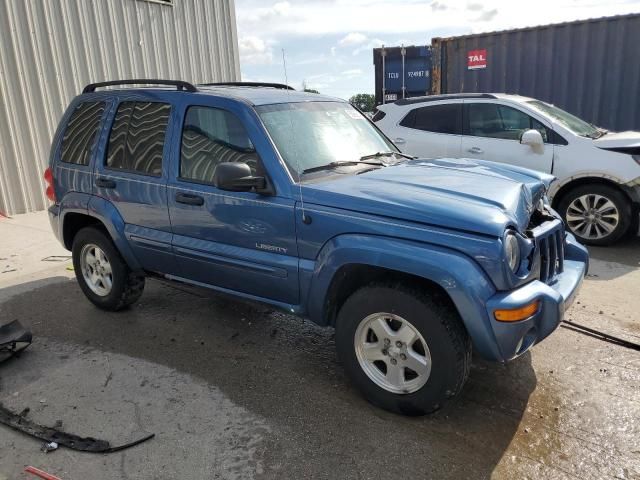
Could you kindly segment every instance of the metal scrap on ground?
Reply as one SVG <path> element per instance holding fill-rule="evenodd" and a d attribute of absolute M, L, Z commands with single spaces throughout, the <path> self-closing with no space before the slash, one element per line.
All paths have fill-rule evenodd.
<path fill-rule="evenodd" d="M 8 359 L 18 354 L 29 346 L 32 341 L 32 333 L 23 327 L 17 319 L 0 327 L 0 362 Z"/>

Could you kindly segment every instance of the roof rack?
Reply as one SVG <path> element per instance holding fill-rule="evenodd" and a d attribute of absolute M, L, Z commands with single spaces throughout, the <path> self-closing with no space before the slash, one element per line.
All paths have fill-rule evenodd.
<path fill-rule="evenodd" d="M 199 85 L 206 86 L 227 86 L 250 87 L 261 87 L 281 89 L 288 90 L 295 90 L 294 88 L 288 85 L 278 83 L 258 82 L 221 82 L 217 83 L 205 83 Z"/>
<path fill-rule="evenodd" d="M 142 84 L 175 86 L 179 90 L 184 90 L 190 92 L 197 92 L 198 90 L 195 86 L 190 83 L 184 81 L 153 79 L 132 79 L 128 80 L 120 80 L 101 82 L 90 84 L 84 88 L 82 94 L 94 92 L 98 88 L 110 86 L 125 85 L 135 85 Z"/>
<path fill-rule="evenodd" d="M 467 99 L 479 99 L 483 98 L 488 99 L 495 99 L 496 95 L 485 93 L 462 93 L 458 94 L 447 94 L 433 95 L 400 99 L 393 103 L 397 105 L 404 105 L 437 101 L 442 100 Z"/>

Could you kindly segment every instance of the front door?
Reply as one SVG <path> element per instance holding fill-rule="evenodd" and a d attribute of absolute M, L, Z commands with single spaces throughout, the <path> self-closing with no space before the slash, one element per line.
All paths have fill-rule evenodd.
<path fill-rule="evenodd" d="M 465 101 L 463 120 L 462 157 L 482 159 L 519 166 L 547 173 L 551 173 L 553 161 L 554 147 L 550 142 L 551 131 L 537 120 L 525 113 L 512 107 L 491 102 Z M 539 130 L 545 143 L 542 149 L 535 149 L 528 145 L 520 144 L 520 137 L 524 131 L 530 129 Z"/>
<path fill-rule="evenodd" d="M 215 168 L 220 162 L 243 162 L 248 164 L 254 172 L 264 173 L 259 151 L 255 147 L 234 107 L 189 106 L 183 114 L 184 119 L 179 148 L 175 155 L 177 165 L 173 165 L 168 192 L 169 211 L 174 232 L 173 247 L 182 277 L 219 288 L 289 304 L 298 304 L 298 263 L 294 217 L 294 200 L 277 195 L 266 195 L 250 192 L 231 192 L 218 189 L 213 183 Z"/>
<path fill-rule="evenodd" d="M 164 273 L 175 273 L 175 261 L 171 248 L 172 233 L 167 206 L 168 143 L 165 139 L 171 137 L 168 133 L 172 109 L 171 104 L 141 99 L 134 101 L 124 101 L 119 103 L 113 119 L 104 159 L 96 162 L 94 180 L 94 194 L 112 203 L 118 211 L 124 222 L 124 231 L 136 257 L 144 269 Z"/>

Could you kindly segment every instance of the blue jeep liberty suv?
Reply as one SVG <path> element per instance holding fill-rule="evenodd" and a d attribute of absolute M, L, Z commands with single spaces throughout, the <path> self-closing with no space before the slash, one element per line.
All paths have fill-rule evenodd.
<path fill-rule="evenodd" d="M 579 288 L 588 267 L 588 256 L 549 205 L 545 194 L 553 176 L 502 164 L 466 159 L 417 159 L 404 156 L 364 115 L 343 100 L 296 91 L 285 85 L 240 83 L 199 85 L 168 80 L 134 80 L 90 84 L 69 106 L 54 137 L 46 178 L 50 221 L 56 236 L 72 253 L 77 281 L 88 299 L 103 310 L 118 310 L 133 304 L 143 293 L 146 276 L 158 276 L 269 304 L 322 325 L 335 327 L 338 354 L 351 380 L 372 403 L 395 412 L 416 415 L 435 411 L 461 390 L 469 373 L 472 349 L 484 358 L 504 363 L 518 357 L 555 330 Z"/>

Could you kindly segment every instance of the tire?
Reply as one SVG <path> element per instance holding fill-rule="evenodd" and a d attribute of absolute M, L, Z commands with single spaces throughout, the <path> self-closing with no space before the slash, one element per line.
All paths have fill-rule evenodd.
<path fill-rule="evenodd" d="M 578 239 L 582 243 L 597 246 L 608 246 L 621 239 L 626 233 L 632 223 L 632 213 L 631 202 L 624 193 L 614 187 L 600 184 L 590 184 L 577 187 L 569 191 L 563 196 L 558 205 L 558 212 L 562 217 L 567 227 Z"/>
<path fill-rule="evenodd" d="M 85 296 L 95 305 L 103 310 L 114 311 L 121 310 L 136 302 L 143 293 L 145 282 L 144 276 L 132 272 L 119 253 L 108 235 L 103 230 L 93 227 L 87 227 L 80 230 L 76 235 L 73 242 L 72 251 L 73 262 L 76 278 Z M 92 259 L 100 259 L 97 263 Z M 93 278 L 100 279 L 94 282 Z"/>
<path fill-rule="evenodd" d="M 460 392 L 469 374 L 472 348 L 470 339 L 456 310 L 447 299 L 429 296 L 414 289 L 401 285 L 373 285 L 360 288 L 345 301 L 339 312 L 336 323 L 336 344 L 339 356 L 348 375 L 355 385 L 372 404 L 396 413 L 414 416 L 428 414 L 437 410 Z M 391 344 L 384 354 L 385 341 L 378 338 L 369 326 L 380 329 L 380 320 L 393 330 L 402 322 L 402 328 L 394 332 L 397 337 L 390 337 Z M 414 332 L 404 330 L 410 334 L 417 332 L 420 338 L 408 348 L 406 342 L 394 352 L 391 350 L 403 329 L 411 326 Z M 415 363 L 407 363 L 414 357 L 422 357 L 430 358 L 429 373 L 413 376 L 422 366 Z M 393 369 L 403 364 L 401 387 L 393 386 Z M 371 362 L 362 357 L 369 355 L 385 359 Z M 414 364 L 419 365 L 416 371 L 406 368 Z M 366 337 L 367 343 L 361 343 L 362 335 Z M 398 351 L 406 353 L 404 361 Z M 383 314 L 386 318 L 376 318 L 377 314 Z M 427 348 L 419 348 L 423 341 Z M 363 349 L 357 345 L 367 345 Z M 390 365 L 395 360 L 395 366 Z"/>

